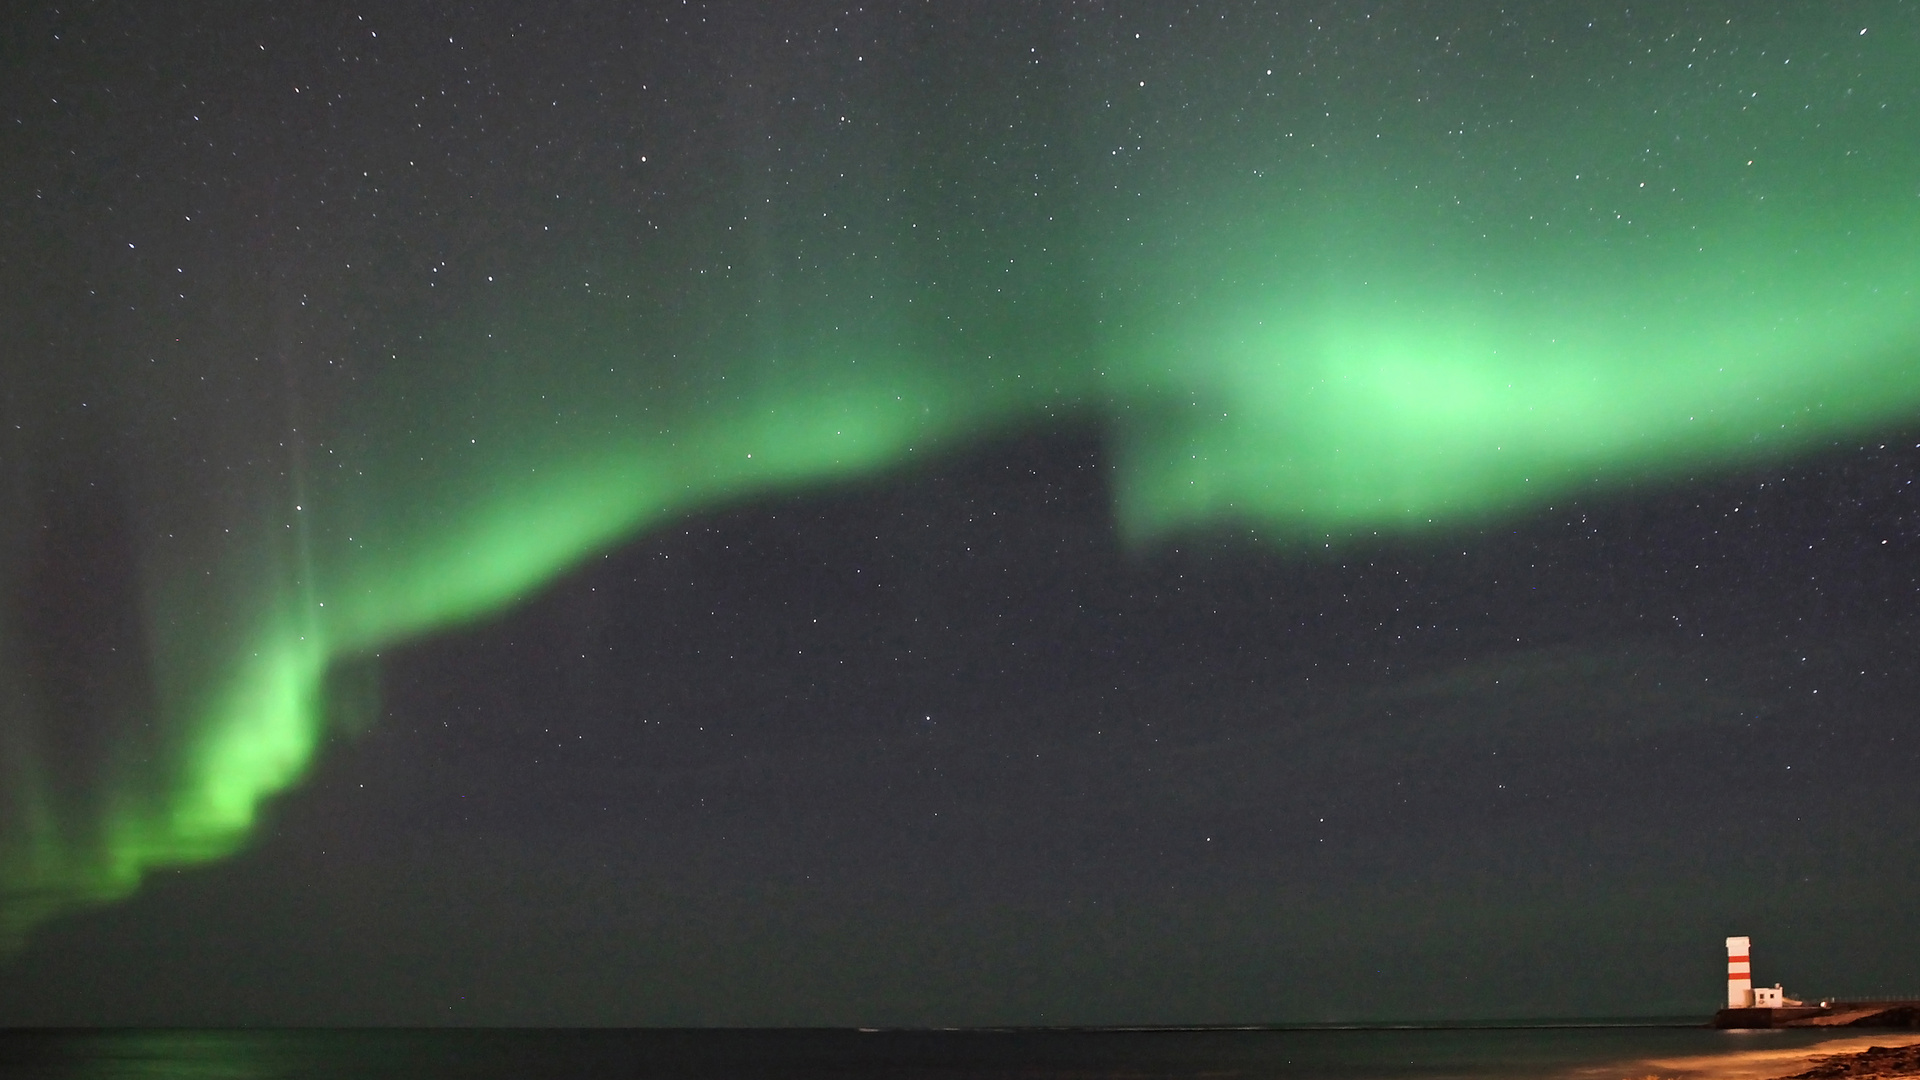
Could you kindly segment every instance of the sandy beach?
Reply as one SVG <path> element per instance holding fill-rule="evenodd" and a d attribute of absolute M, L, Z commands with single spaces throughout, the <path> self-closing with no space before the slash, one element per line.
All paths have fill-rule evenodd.
<path fill-rule="evenodd" d="M 1745 1052 L 1645 1060 L 1623 1075 L 1630 1078 L 1657 1077 L 1663 1080 L 1825 1080 L 1842 1077 L 1851 1080 L 1901 1080 L 1920 1077 L 1920 1033 L 1889 1033 L 1850 1037 L 1789 1049 L 1759 1049 Z"/>

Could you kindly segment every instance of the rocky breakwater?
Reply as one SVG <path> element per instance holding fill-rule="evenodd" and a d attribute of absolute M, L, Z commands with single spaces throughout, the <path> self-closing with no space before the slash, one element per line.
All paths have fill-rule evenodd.
<path fill-rule="evenodd" d="M 1729 1029 L 1752 1029 L 1798 1027 L 1831 1027 L 1920 1028 L 1920 1000 L 1912 1001 L 1857 1002 L 1831 1001 L 1818 1006 L 1797 1005 L 1769 1008 L 1721 1009 L 1713 1018 L 1712 1027 Z"/>

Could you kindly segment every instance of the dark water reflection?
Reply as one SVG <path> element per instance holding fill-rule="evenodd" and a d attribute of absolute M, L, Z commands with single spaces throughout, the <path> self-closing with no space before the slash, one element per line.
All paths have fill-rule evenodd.
<path fill-rule="evenodd" d="M 19 1031 L 0 1033 L 0 1076 L 22 1080 L 150 1078 L 154 1080 L 306 1080 L 310 1078 L 401 1078 L 433 1080 L 553 1077 L 598 1078 L 943 1078 L 1021 1077 L 1036 1080 L 1075 1078 L 1285 1078 L 1289 1080 L 1382 1080 L 1502 1077 L 1626 1077 L 1641 1059 L 1798 1047 L 1832 1037 L 1810 1032 L 1730 1033 L 1683 1027 L 1196 1031 L 968 1031 L 964 1032 L 513 1030 L 175 1030 Z"/>

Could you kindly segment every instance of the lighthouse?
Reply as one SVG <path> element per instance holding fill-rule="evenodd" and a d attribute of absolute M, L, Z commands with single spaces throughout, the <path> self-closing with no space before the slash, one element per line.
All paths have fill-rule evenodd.
<path fill-rule="evenodd" d="M 1726 938 L 1728 960 L 1727 1009 L 1740 1009 L 1752 1007 L 1753 999 L 1750 954 L 1750 938 L 1743 936 Z"/>
<path fill-rule="evenodd" d="M 1727 937 L 1727 1006 L 1717 1011 L 1710 1025 L 1723 1029 L 1756 1029 L 1813 1026 L 1870 1026 L 1911 1027 L 1920 1011 L 1920 999 L 1865 1001 L 1822 1000 L 1814 1007 L 1788 996 L 1779 982 L 1770 987 L 1753 986 L 1749 936 Z"/>

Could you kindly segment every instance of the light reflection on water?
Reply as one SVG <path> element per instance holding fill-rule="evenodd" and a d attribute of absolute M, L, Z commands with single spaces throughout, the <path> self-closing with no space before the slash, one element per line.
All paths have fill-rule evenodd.
<path fill-rule="evenodd" d="M 300 1059 L 317 1049 L 295 1032 L 220 1030 L 125 1030 L 48 1035 L 25 1062 L 0 1057 L 11 1075 L 88 1080 L 259 1080 L 302 1075 Z"/>

